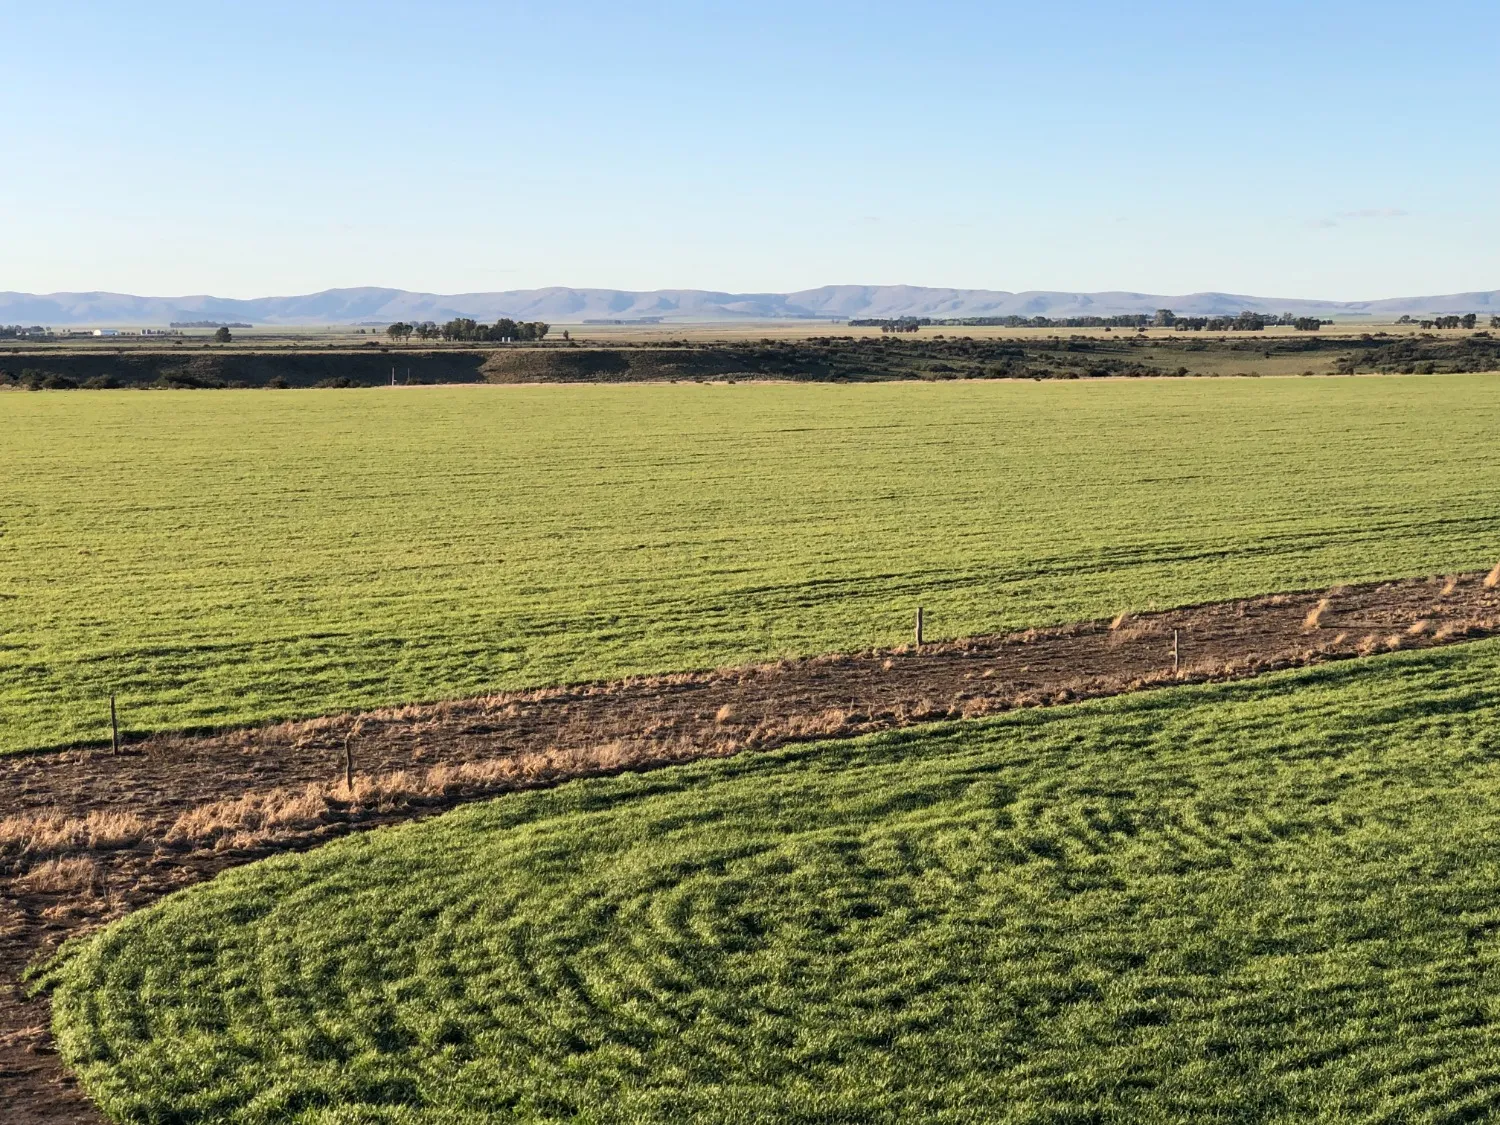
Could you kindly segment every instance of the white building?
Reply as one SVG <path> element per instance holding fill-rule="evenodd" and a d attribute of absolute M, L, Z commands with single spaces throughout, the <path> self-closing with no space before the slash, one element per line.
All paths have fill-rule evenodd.
<path fill-rule="evenodd" d="M 118 329 L 101 328 L 93 330 L 93 335 L 97 337 L 111 337 L 121 335 Z"/>

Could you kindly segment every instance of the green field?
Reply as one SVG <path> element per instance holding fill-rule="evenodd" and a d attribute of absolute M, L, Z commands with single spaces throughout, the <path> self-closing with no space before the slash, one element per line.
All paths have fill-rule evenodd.
<path fill-rule="evenodd" d="M 233 871 L 128 918 L 76 947 L 53 970 L 55 1028 L 65 1057 L 115 1121 L 355 1122 L 582 1121 L 823 1122 L 1453 1122 L 1495 1117 L 1500 1102 L 1500 641 L 1396 655 L 1231 685 L 1185 688 L 599 780 L 499 800 Z"/>
<path fill-rule="evenodd" d="M 925 605 L 932 635 L 957 635 L 1292 587 L 1492 565 L 1500 553 L 1500 377 L 911 384 L 864 386 L 455 387 L 365 391 L 0 393 L 0 751 L 102 737 L 108 693 L 120 692 L 125 725 L 138 730 L 238 723 L 384 703 L 902 641 L 916 605 Z"/>

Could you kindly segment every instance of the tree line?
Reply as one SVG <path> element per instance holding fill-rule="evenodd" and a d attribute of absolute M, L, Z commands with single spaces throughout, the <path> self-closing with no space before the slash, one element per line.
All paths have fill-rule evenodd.
<path fill-rule="evenodd" d="M 395 322 L 386 329 L 386 334 L 393 340 L 407 341 L 413 335 L 424 341 L 441 338 L 446 341 L 477 342 L 531 342 L 543 340 L 551 329 L 546 322 L 520 322 L 507 318 L 501 318 L 492 326 L 467 318 L 455 318 L 441 325 L 428 321 L 417 323 Z"/>
<path fill-rule="evenodd" d="M 1453 315 L 1437 316 L 1427 319 L 1417 319 L 1405 314 L 1395 322 L 1398 324 L 1417 324 L 1423 329 L 1458 329 L 1472 330 L 1477 326 L 1478 316 L 1475 312 L 1462 315 Z M 1500 314 L 1490 317 L 1489 328 L 1500 328 Z"/>
<path fill-rule="evenodd" d="M 925 326 L 960 327 L 998 327 L 1055 329 L 1104 328 L 1143 329 L 1149 327 L 1170 327 L 1182 331 L 1260 331 L 1273 326 L 1290 326 L 1303 331 L 1317 331 L 1321 326 L 1332 322 L 1285 313 L 1278 316 L 1245 311 L 1233 317 L 1179 317 L 1169 309 L 1158 309 L 1154 315 L 1130 314 L 1052 318 L 1043 316 L 1025 317 L 1017 315 L 936 319 L 932 318 L 858 319 L 847 322 L 852 327 L 880 327 L 883 332 L 914 332 Z"/>
<path fill-rule="evenodd" d="M 1235 317 L 1175 317 L 1171 326 L 1178 331 L 1205 331 L 1214 332 L 1237 331 L 1263 331 L 1266 327 L 1289 326 L 1298 331 L 1319 331 L 1322 326 L 1334 322 L 1313 317 L 1298 317 L 1285 314 L 1279 317 L 1245 312 Z"/>

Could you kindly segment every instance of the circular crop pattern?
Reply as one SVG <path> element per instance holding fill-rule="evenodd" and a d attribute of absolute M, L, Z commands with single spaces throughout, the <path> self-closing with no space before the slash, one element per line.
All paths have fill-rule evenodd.
<path fill-rule="evenodd" d="M 1192 689 L 583 783 L 509 798 L 236 871 L 128 919 L 69 952 L 50 972 L 60 1043 L 89 1089 L 118 1121 L 862 1121 L 1447 1119 L 1500 1106 L 1500 832 L 1500 756 L 1493 754 L 1495 644 L 1410 655 L 1230 687 Z"/>

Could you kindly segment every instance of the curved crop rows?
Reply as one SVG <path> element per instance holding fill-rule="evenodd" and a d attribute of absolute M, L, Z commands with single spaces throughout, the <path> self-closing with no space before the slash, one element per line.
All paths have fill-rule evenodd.
<path fill-rule="evenodd" d="M 1457 649 L 1398 654 L 1231 685 L 1198 686 L 584 782 L 500 800 L 231 872 L 143 911 L 72 948 L 50 972 L 61 1049 L 109 1114 L 124 1122 L 173 1119 L 435 1121 L 498 1117 L 608 1121 L 1451 1120 L 1487 1116 L 1500 1101 L 1500 740 L 1494 688 L 1500 644 L 1484 641 Z"/>

